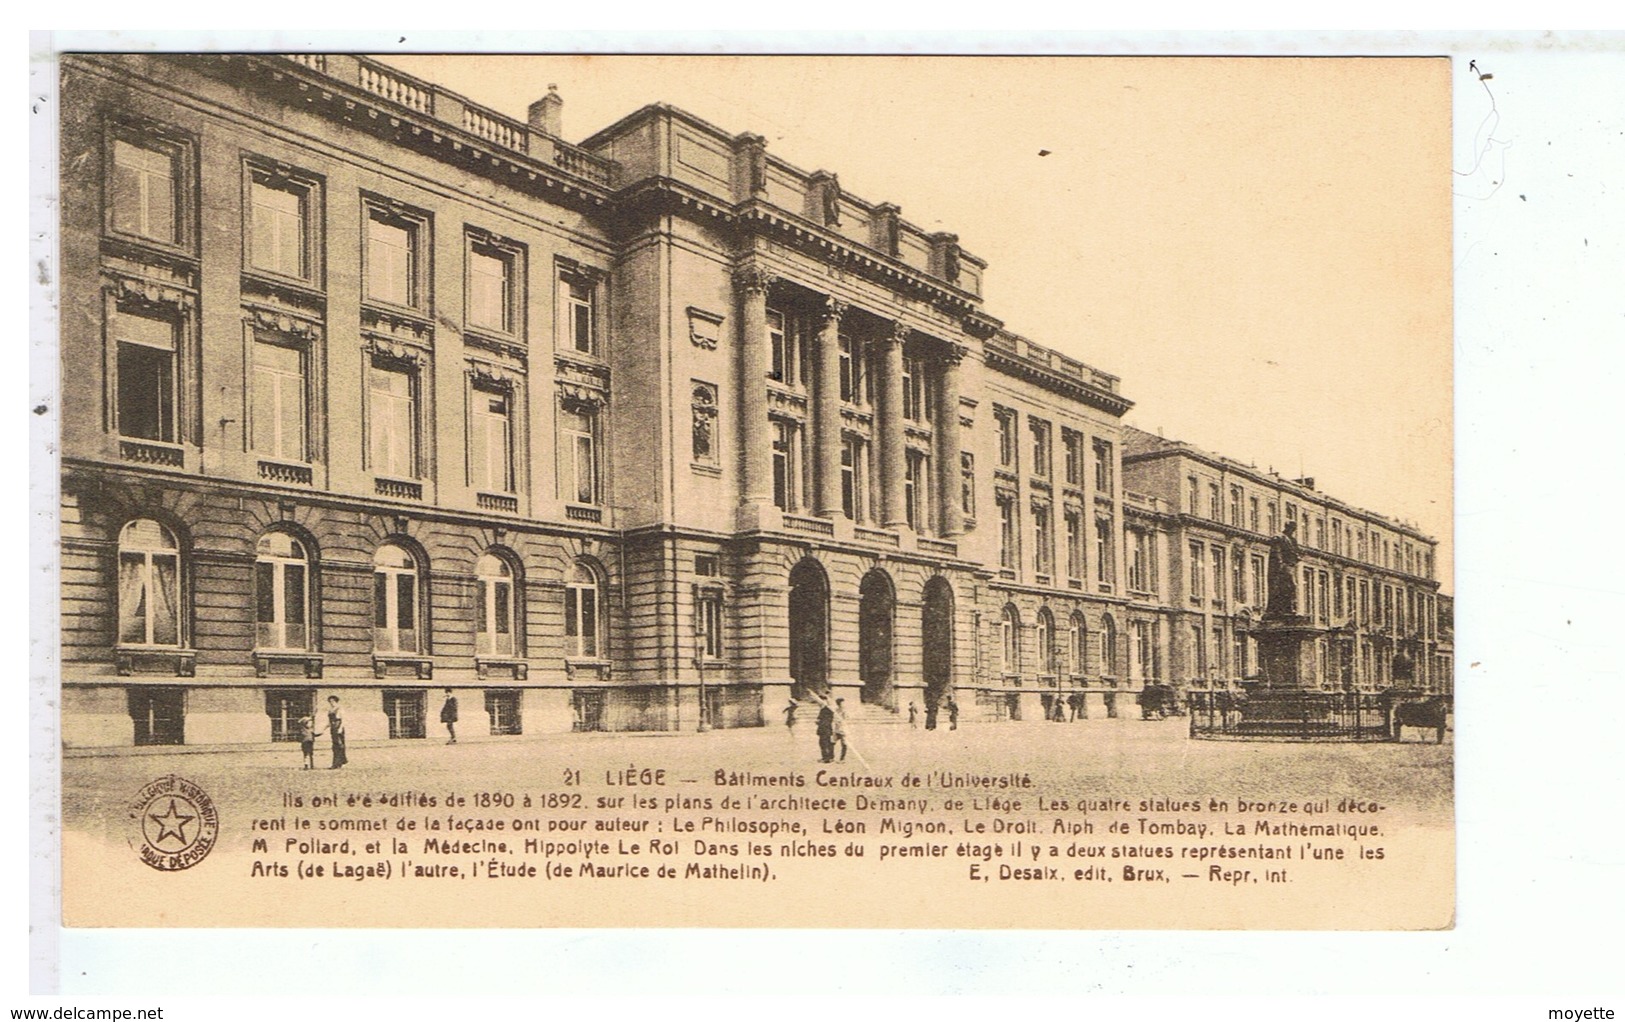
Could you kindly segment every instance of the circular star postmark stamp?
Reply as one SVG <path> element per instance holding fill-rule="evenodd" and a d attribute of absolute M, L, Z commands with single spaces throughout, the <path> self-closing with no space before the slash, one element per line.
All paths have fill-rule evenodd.
<path fill-rule="evenodd" d="M 218 814 L 209 796 L 195 783 L 176 775 L 165 775 L 145 785 L 130 804 L 130 819 L 134 832 L 132 840 L 143 862 L 157 870 L 172 871 L 189 869 L 205 858 L 213 847 L 218 833 Z"/>

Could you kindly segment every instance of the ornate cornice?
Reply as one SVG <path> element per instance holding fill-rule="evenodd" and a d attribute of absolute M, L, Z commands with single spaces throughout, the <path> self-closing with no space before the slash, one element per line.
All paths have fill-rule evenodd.
<path fill-rule="evenodd" d="M 323 323 L 319 319 L 295 314 L 283 309 L 246 302 L 244 308 L 244 321 L 252 327 L 314 342 L 322 341 L 324 333 Z"/>
<path fill-rule="evenodd" d="M 155 280 L 104 266 L 102 270 L 103 289 L 112 294 L 120 301 L 131 301 L 150 306 L 167 306 L 183 310 L 191 310 L 196 302 L 196 294 L 180 285 Z"/>
<path fill-rule="evenodd" d="M 1011 353 L 989 346 L 984 349 L 984 360 L 989 368 L 1120 417 L 1133 407 L 1133 402 L 1116 394 L 1081 382 L 1034 364 Z"/>

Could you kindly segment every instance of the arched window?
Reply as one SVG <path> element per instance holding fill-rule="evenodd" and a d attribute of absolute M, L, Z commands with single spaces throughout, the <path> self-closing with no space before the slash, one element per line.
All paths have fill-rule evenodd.
<path fill-rule="evenodd" d="M 1001 617 L 1002 674 L 1011 675 L 1018 674 L 1020 670 L 1019 643 L 1019 617 L 1015 607 L 1007 603 Z"/>
<path fill-rule="evenodd" d="M 1055 673 L 1054 624 L 1053 617 L 1047 608 L 1041 608 L 1038 613 L 1037 620 L 1036 636 L 1039 673 L 1047 675 Z"/>
<path fill-rule="evenodd" d="M 566 587 L 566 655 L 582 657 L 599 657 L 601 653 L 601 597 L 598 576 L 587 564 L 578 562 Z"/>
<path fill-rule="evenodd" d="M 1114 677 L 1118 676 L 1117 665 L 1117 638 L 1114 620 L 1109 616 L 1105 616 L 1102 621 L 1101 634 L 1101 673 L 1105 676 Z"/>
<path fill-rule="evenodd" d="M 480 655 L 511 656 L 515 653 L 514 573 L 507 560 L 490 551 L 480 557 L 476 565 L 476 653 Z"/>
<path fill-rule="evenodd" d="M 272 532 L 262 537 L 258 543 L 255 568 L 256 618 L 256 648 L 270 650 L 306 650 L 309 642 L 309 556 L 304 544 L 286 533 Z"/>
<path fill-rule="evenodd" d="M 120 533 L 118 559 L 119 644 L 177 648 L 181 646 L 181 563 L 179 546 L 173 533 L 158 522 L 146 519 L 137 519 L 128 523 Z"/>
<path fill-rule="evenodd" d="M 420 653 L 420 569 L 416 559 L 409 551 L 395 544 L 386 544 L 379 548 L 374 557 L 375 572 L 374 615 L 375 650 L 379 652 Z"/>
<path fill-rule="evenodd" d="M 1069 646 L 1069 652 L 1071 659 L 1071 670 L 1074 675 L 1081 676 L 1087 672 L 1087 648 L 1088 634 L 1085 619 L 1081 613 L 1074 613 L 1071 618 L 1071 630 Z"/>

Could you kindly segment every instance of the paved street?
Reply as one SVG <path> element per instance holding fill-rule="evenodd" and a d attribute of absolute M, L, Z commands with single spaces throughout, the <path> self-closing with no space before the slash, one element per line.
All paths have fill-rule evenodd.
<path fill-rule="evenodd" d="M 905 724 L 855 726 L 846 769 L 883 775 L 931 769 L 990 774 L 1018 770 L 1030 772 L 1039 791 L 1132 797 L 1367 798 L 1391 807 L 1397 817 L 1432 824 L 1449 822 L 1452 802 L 1452 745 L 1412 739 L 1404 743 L 1303 743 L 1190 740 L 1184 719 L 1150 722 L 1124 718 L 1061 723 L 967 724 L 957 731 L 910 730 Z M 605 771 L 647 767 L 670 770 L 672 779 L 705 780 L 717 769 L 773 773 L 819 769 L 813 723 L 800 722 L 792 739 L 781 725 L 699 734 L 581 734 L 445 744 L 440 740 L 351 745 L 349 766 L 340 771 L 300 771 L 299 747 L 71 756 L 63 762 L 64 820 L 67 829 L 105 833 L 121 824 L 124 801 L 152 778 L 174 772 L 201 784 L 227 818 L 267 811 L 283 791 L 318 793 L 379 790 L 538 792 L 564 790 L 566 769 L 580 770 L 586 791 L 602 791 Z M 317 744 L 317 764 L 327 762 L 326 742 Z"/>

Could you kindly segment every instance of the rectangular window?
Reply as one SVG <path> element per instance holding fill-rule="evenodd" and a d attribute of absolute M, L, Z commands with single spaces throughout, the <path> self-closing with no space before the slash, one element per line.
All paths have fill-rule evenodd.
<path fill-rule="evenodd" d="M 1015 569 L 1017 562 L 1015 509 L 1014 498 L 1000 493 L 997 499 L 1000 522 L 1000 567 L 1009 570 Z"/>
<path fill-rule="evenodd" d="M 1226 569 L 1226 553 L 1223 547 L 1211 547 L 1213 590 L 1213 600 L 1216 605 L 1223 605 L 1225 593 Z"/>
<path fill-rule="evenodd" d="M 383 707 L 388 723 L 388 737 L 392 739 L 421 739 L 425 737 L 425 711 L 426 693 L 422 690 L 393 690 L 387 689 L 382 692 Z"/>
<path fill-rule="evenodd" d="M 1233 556 L 1231 565 L 1233 598 L 1236 606 L 1240 607 L 1247 602 L 1245 584 L 1244 557 L 1239 549 Z"/>
<path fill-rule="evenodd" d="M 522 726 L 520 692 L 512 690 L 486 690 L 485 695 L 485 706 L 489 721 L 489 734 L 494 735 L 518 735 L 523 733 Z"/>
<path fill-rule="evenodd" d="M 714 591 L 706 591 L 699 595 L 697 608 L 698 618 L 697 623 L 702 654 L 707 659 L 720 659 L 724 656 L 723 633 L 723 612 L 722 593 Z"/>
<path fill-rule="evenodd" d="M 1102 517 L 1096 519 L 1095 525 L 1096 537 L 1096 580 L 1103 588 L 1111 585 L 1115 580 L 1114 529 L 1112 519 Z"/>
<path fill-rule="evenodd" d="M 1032 440 L 1032 450 L 1033 454 L 1032 473 L 1038 478 L 1049 479 L 1051 472 L 1051 437 L 1050 424 L 1045 420 L 1029 417 L 1029 428 Z"/>
<path fill-rule="evenodd" d="M 596 331 L 596 289 L 587 281 L 565 277 L 561 281 L 563 287 L 565 312 L 565 330 L 569 347 L 580 353 L 597 354 Z"/>
<path fill-rule="evenodd" d="M 115 415 L 119 436 L 171 443 L 178 441 L 177 390 L 177 322 L 170 317 L 118 310 L 112 317 L 109 331 L 117 353 Z"/>
<path fill-rule="evenodd" d="M 1053 537 L 1050 507 L 1043 505 L 1035 505 L 1032 510 L 1035 546 L 1035 572 L 1042 575 L 1050 575 L 1053 570 Z"/>
<path fill-rule="evenodd" d="M 772 452 L 774 504 L 783 511 L 793 511 L 797 509 L 797 480 L 799 469 L 799 429 L 796 423 L 784 420 L 774 420 L 775 431 Z"/>
<path fill-rule="evenodd" d="M 1252 606 L 1256 609 L 1261 609 L 1267 605 L 1267 584 L 1266 561 L 1262 555 L 1253 555 L 1251 559 Z"/>
<path fill-rule="evenodd" d="M 1082 528 L 1082 514 L 1075 510 L 1069 510 L 1065 515 L 1066 540 L 1067 544 L 1067 572 L 1069 579 L 1080 580 L 1085 576 L 1085 540 Z"/>
<path fill-rule="evenodd" d="M 304 353 L 301 349 L 265 341 L 256 341 L 254 345 L 253 398 L 251 426 L 251 443 L 255 451 L 268 457 L 303 462 L 307 457 L 306 371 Z"/>
<path fill-rule="evenodd" d="M 1239 527 L 1243 525 L 1243 504 L 1242 500 L 1243 494 L 1241 487 L 1232 485 L 1230 489 L 1230 523 Z"/>
<path fill-rule="evenodd" d="M 124 139 L 113 141 L 113 155 L 110 179 L 110 200 L 113 229 L 119 232 L 171 244 L 180 240 L 177 227 L 179 220 L 178 197 L 180 192 L 177 154 L 168 148 L 157 146 L 149 147 Z"/>
<path fill-rule="evenodd" d="M 964 516 L 970 519 L 974 519 L 976 512 L 976 497 L 975 484 L 974 457 L 971 452 L 961 452 L 961 509 Z"/>
<path fill-rule="evenodd" d="M 581 404 L 561 408 L 559 420 L 564 464 L 561 496 L 567 501 L 590 505 L 598 503 L 597 429 L 598 421 L 596 409 Z"/>
<path fill-rule="evenodd" d="M 930 530 L 932 503 L 930 497 L 930 458 L 922 452 L 908 451 L 905 458 L 905 483 L 904 492 L 906 516 L 909 526 L 917 532 L 926 532 Z"/>
<path fill-rule="evenodd" d="M 511 401 L 508 392 L 474 386 L 468 396 L 471 403 L 471 424 L 469 442 L 470 485 L 479 490 L 506 494 L 514 491 L 512 444 Z"/>
<path fill-rule="evenodd" d="M 1208 483 L 1208 517 L 1215 521 L 1222 521 L 1220 494 L 1220 489 L 1218 483 Z"/>
<path fill-rule="evenodd" d="M 1095 462 L 1095 488 L 1097 493 L 1110 496 L 1113 492 L 1114 458 L 1113 448 L 1110 442 L 1098 438 L 1093 441 L 1093 451 Z"/>
<path fill-rule="evenodd" d="M 305 717 L 312 717 L 314 725 L 314 689 L 284 689 L 266 689 L 265 696 L 266 711 L 271 723 L 271 742 L 296 742 L 300 740 L 299 721 Z"/>
<path fill-rule="evenodd" d="M 311 276 L 308 257 L 309 241 L 307 236 L 310 220 L 308 207 L 309 189 L 303 185 L 256 170 L 250 174 L 250 264 L 253 268 L 304 280 Z"/>
<path fill-rule="evenodd" d="M 858 403 L 858 354 L 855 340 L 850 335 L 842 333 L 838 336 L 839 372 L 839 385 L 840 401 L 850 403 Z"/>
<path fill-rule="evenodd" d="M 865 477 L 864 464 L 865 460 L 862 441 L 851 438 L 843 439 L 841 454 L 841 486 L 843 514 L 852 521 L 866 520 L 863 482 Z"/>
<path fill-rule="evenodd" d="M 1189 547 L 1189 596 L 1194 601 L 1198 601 L 1205 597 L 1204 575 L 1205 553 L 1203 545 L 1197 542 L 1192 542 Z"/>
<path fill-rule="evenodd" d="M 514 333 L 513 322 L 515 279 L 512 253 L 478 243 L 471 243 L 467 251 L 467 321 L 470 326 L 501 333 Z"/>
<path fill-rule="evenodd" d="M 1081 486 L 1083 481 L 1083 435 L 1069 429 L 1063 429 L 1064 465 L 1064 480 L 1067 485 Z"/>
<path fill-rule="evenodd" d="M 1268 518 L 1268 533 L 1274 535 L 1280 533 L 1279 510 L 1279 506 L 1277 502 L 1272 500 L 1268 502 L 1267 510 Z"/>
<path fill-rule="evenodd" d="M 369 372 L 369 450 L 372 471 L 376 474 L 412 480 L 418 476 L 417 437 L 417 405 L 415 372 L 374 361 Z"/>
<path fill-rule="evenodd" d="M 421 223 L 390 215 L 381 209 L 369 209 L 366 243 L 367 275 L 367 297 L 400 306 L 415 307 L 418 303 L 418 283 Z"/>
<path fill-rule="evenodd" d="M 1259 502 L 1258 497 L 1250 497 L 1248 501 L 1248 527 L 1255 532 L 1259 531 L 1260 525 Z"/>
<path fill-rule="evenodd" d="M 1012 410 L 994 406 L 994 416 L 998 437 L 999 468 L 1011 471 L 1016 470 L 1016 413 Z"/>
<path fill-rule="evenodd" d="M 770 342 L 770 359 L 768 375 L 770 379 L 788 384 L 792 383 L 791 355 L 784 314 L 774 310 L 768 310 L 766 316 L 768 333 Z"/>
<path fill-rule="evenodd" d="M 1207 662 L 1206 633 L 1200 623 L 1193 623 L 1191 631 L 1192 643 L 1192 677 L 1205 677 L 1207 673 Z"/>
<path fill-rule="evenodd" d="M 1187 476 L 1187 512 L 1193 516 L 1199 513 L 1199 483 L 1196 476 Z"/>

